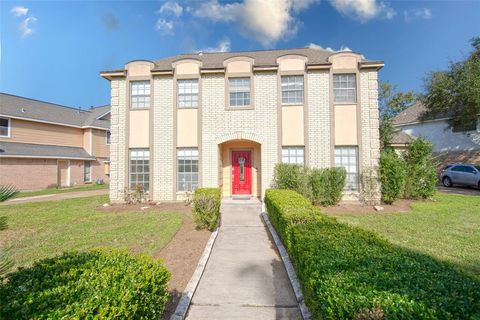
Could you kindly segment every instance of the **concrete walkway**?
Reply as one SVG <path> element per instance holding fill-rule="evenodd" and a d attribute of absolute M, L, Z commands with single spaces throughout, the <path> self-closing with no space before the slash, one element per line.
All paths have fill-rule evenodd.
<path fill-rule="evenodd" d="M 24 203 L 36 202 L 53 201 L 57 201 L 67 199 L 85 197 L 100 195 L 108 194 L 110 189 L 98 189 L 96 190 L 91 190 L 70 192 L 58 193 L 54 194 L 40 195 L 28 197 L 15 198 L 2 203 L 0 205 L 8 205 Z"/>
<path fill-rule="evenodd" d="M 187 319 L 301 319 L 299 308 L 285 269 L 273 243 L 260 217 L 261 205 L 258 200 L 222 200 L 222 223 L 210 257 L 198 286 L 193 296 Z"/>

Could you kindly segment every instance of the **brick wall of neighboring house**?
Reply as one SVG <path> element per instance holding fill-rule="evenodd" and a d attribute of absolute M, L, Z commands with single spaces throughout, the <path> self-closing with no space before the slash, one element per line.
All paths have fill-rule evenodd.
<path fill-rule="evenodd" d="M 109 158 L 97 158 L 96 160 L 91 162 L 91 172 L 92 182 L 96 182 L 98 180 L 103 180 L 104 183 L 109 183 L 109 176 L 106 172 L 106 165 L 107 167 L 109 166 L 105 164 L 105 161 Z"/>
<path fill-rule="evenodd" d="M 1 173 L 0 178 L 0 185 L 11 184 L 15 185 L 20 190 L 31 190 L 40 189 L 57 186 L 57 160 L 53 159 L 32 159 L 10 158 L 0 158 L 0 169 Z"/>
<path fill-rule="evenodd" d="M 70 185 L 72 186 L 83 185 L 84 183 L 84 161 L 82 160 L 70 160 Z"/>

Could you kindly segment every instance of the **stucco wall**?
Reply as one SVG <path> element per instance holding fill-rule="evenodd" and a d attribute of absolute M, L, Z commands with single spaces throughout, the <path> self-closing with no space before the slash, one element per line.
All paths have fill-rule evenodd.
<path fill-rule="evenodd" d="M 480 150 L 480 132 L 466 133 L 454 132 L 448 127 L 448 123 L 444 120 L 440 120 L 438 121 L 434 121 L 407 125 L 397 127 L 402 130 L 402 131 L 414 137 L 423 137 L 434 144 L 434 152 L 459 151 Z"/>

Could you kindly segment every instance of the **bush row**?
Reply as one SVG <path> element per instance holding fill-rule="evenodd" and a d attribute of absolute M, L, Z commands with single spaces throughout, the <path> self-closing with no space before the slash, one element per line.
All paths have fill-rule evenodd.
<path fill-rule="evenodd" d="M 45 259 L 37 262 L 29 268 L 22 268 L 8 275 L 0 286 L 0 319 L 6 319 L 147 319 L 160 318 L 168 298 L 168 282 L 171 274 L 162 264 L 145 255 L 134 256 L 123 250 L 105 248 L 84 252 L 68 252 L 54 258 Z"/>
<path fill-rule="evenodd" d="M 399 248 L 372 232 L 337 222 L 334 218 L 325 216 L 306 199 L 294 191 L 269 189 L 266 193 L 265 202 L 270 220 L 282 239 L 292 260 L 302 287 L 306 303 L 315 319 L 472 319 L 480 316 L 480 311 L 478 302 L 480 298 L 479 283 L 457 272 L 446 264 L 436 261 L 430 257 Z"/>
<path fill-rule="evenodd" d="M 413 143 L 409 145 L 406 151 L 399 155 L 392 149 L 383 149 L 380 156 L 380 174 L 382 201 L 389 204 L 402 197 L 408 199 L 417 199 L 421 198 L 425 199 L 431 197 L 435 192 L 435 188 L 437 181 L 436 167 L 432 157 L 433 145 L 421 138 L 417 138 Z"/>
<path fill-rule="evenodd" d="M 196 188 L 193 199 L 193 214 L 194 220 L 198 228 L 205 228 L 212 231 L 217 227 L 219 220 L 220 214 L 221 196 L 221 192 L 219 188 Z"/>
<path fill-rule="evenodd" d="M 315 204 L 327 206 L 337 204 L 341 199 L 346 180 L 346 172 L 344 168 L 310 169 L 306 167 L 294 164 L 279 163 L 275 166 L 274 177 L 274 183 L 277 188 L 282 189 L 287 189 L 296 191 L 307 198 Z"/>

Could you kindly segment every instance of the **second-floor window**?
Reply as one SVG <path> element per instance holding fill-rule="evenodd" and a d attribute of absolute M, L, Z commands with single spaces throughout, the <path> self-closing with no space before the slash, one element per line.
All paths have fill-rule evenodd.
<path fill-rule="evenodd" d="M 0 137 L 10 137 L 10 119 L 6 118 L 0 118 Z"/>
<path fill-rule="evenodd" d="M 177 99 L 178 103 L 178 107 L 183 108 L 193 108 L 198 107 L 198 79 L 183 79 L 177 81 L 178 96 Z"/>
<path fill-rule="evenodd" d="M 131 108 L 135 109 L 150 108 L 150 81 L 131 81 Z"/>
<path fill-rule="evenodd" d="M 281 79 L 282 104 L 291 105 L 303 104 L 304 100 L 304 81 L 303 76 L 299 75 L 292 76 L 282 76 Z"/>
<path fill-rule="evenodd" d="M 242 107 L 250 105 L 250 78 L 229 78 L 229 105 L 232 107 Z"/>
<path fill-rule="evenodd" d="M 356 79 L 355 74 L 333 74 L 333 83 L 334 103 L 346 104 L 349 103 L 356 103 Z"/>
<path fill-rule="evenodd" d="M 111 139 L 111 133 L 110 131 L 106 131 L 105 133 L 106 137 L 106 144 L 109 145 L 110 145 Z"/>

